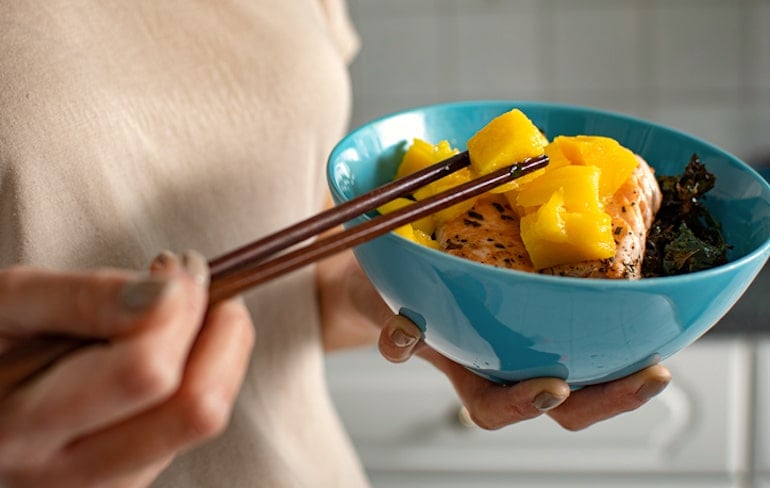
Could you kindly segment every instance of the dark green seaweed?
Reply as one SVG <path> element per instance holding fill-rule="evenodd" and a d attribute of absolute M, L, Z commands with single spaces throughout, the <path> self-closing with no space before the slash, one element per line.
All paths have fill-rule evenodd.
<path fill-rule="evenodd" d="M 707 170 L 695 153 L 682 174 L 677 176 L 659 176 L 658 181 L 663 195 L 661 207 L 648 234 L 642 272 L 643 277 L 668 276 L 689 273 L 712 268 L 727 262 L 727 252 L 729 248 L 723 237 L 721 226 L 713 217 L 703 203 L 706 198 L 706 193 L 713 188 L 716 180 L 715 176 Z"/>

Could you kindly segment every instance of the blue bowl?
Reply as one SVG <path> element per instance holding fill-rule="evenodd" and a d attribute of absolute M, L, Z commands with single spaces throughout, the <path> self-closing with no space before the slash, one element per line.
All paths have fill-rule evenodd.
<path fill-rule="evenodd" d="M 496 268 L 423 247 L 391 233 L 356 248 L 354 253 L 367 275 L 392 309 L 412 319 L 422 328 L 425 341 L 434 349 L 480 375 L 500 383 L 544 376 L 561 377 L 575 387 L 616 379 L 663 360 L 695 341 L 716 324 L 744 293 L 770 255 L 770 185 L 748 165 L 718 147 L 681 132 L 632 117 L 580 107 L 521 101 L 474 101 L 422 107 L 388 115 L 357 128 L 340 141 L 329 157 L 327 178 L 333 197 L 338 204 L 391 180 L 408 143 L 416 136 L 435 143 L 444 138 L 462 151 L 465 141 L 494 117 L 517 106 L 550 136 L 585 134 L 610 136 L 646 159 L 659 175 L 680 174 L 694 152 L 716 176 L 716 185 L 707 198 L 707 206 L 722 224 L 726 239 L 732 246 L 728 265 L 687 275 L 630 281 L 556 277 Z"/>

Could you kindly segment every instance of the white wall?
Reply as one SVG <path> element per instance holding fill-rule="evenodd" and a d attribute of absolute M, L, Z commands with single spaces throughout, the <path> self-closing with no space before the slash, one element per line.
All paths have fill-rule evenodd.
<path fill-rule="evenodd" d="M 398 109 L 435 102 L 474 98 L 534 99 L 584 105 L 623 112 L 664 123 L 708 140 L 750 161 L 770 150 L 770 0 L 349 0 L 350 11 L 362 39 L 362 49 L 352 68 L 355 103 L 353 125 Z"/>

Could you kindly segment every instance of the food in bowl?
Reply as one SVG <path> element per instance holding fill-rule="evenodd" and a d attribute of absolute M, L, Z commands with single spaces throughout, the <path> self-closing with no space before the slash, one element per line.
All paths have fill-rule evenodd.
<path fill-rule="evenodd" d="M 485 265 L 424 246 L 390 233 L 354 248 L 357 260 L 377 290 L 393 311 L 407 316 L 421 328 L 425 342 L 435 350 L 481 376 L 505 383 L 541 376 L 558 376 L 574 386 L 594 384 L 625 376 L 674 355 L 710 330 L 741 297 L 770 256 L 770 185 L 746 163 L 710 143 L 674 129 L 626 115 L 589 108 L 539 102 L 496 100 L 429 105 L 383 116 L 353 130 L 338 143 L 329 156 L 327 172 L 330 191 L 336 203 L 346 202 L 392 180 L 404 155 L 415 137 L 427 141 L 447 140 L 451 147 L 464 151 L 468 140 L 494 117 L 519 107 L 544 133 L 570 136 L 590 134 L 612 138 L 647 161 L 658 175 L 681 175 L 694 152 L 717 180 L 704 205 L 720 224 L 725 240 L 730 243 L 727 263 L 699 272 L 634 280 L 589 279 L 554 276 Z M 373 216 L 362 216 L 345 225 L 353 226 L 368 220 Z"/>
<path fill-rule="evenodd" d="M 729 246 L 722 235 L 721 226 L 711 214 L 704 203 L 705 195 L 715 186 L 715 176 L 708 171 L 697 155 L 693 155 L 681 175 L 659 177 L 663 195 L 663 201 L 648 236 L 642 275 L 649 277 L 667 276 L 705 270 L 728 263 L 727 253 Z"/>
<path fill-rule="evenodd" d="M 662 177 L 666 190 L 666 204 L 662 217 L 655 220 L 663 195 L 654 173 L 646 161 L 609 137 L 581 135 L 555 137 L 551 142 L 521 110 L 515 108 L 494 118 L 467 141 L 470 166 L 424 188 L 381 209 L 385 213 L 423 199 L 514 162 L 546 154 L 550 161 L 548 166 L 475 199 L 467 201 L 398 229 L 398 233 L 421 244 L 461 257 L 499 267 L 562 276 L 599 278 L 636 279 L 706 269 L 725 262 L 725 246 L 717 224 L 699 200 L 713 185 L 713 178 L 695 156 L 682 177 Z M 435 145 L 420 139 L 415 139 L 404 155 L 396 173 L 396 179 L 408 175 L 458 153 L 445 139 Z M 649 231 L 654 222 L 650 264 L 643 266 Z"/>

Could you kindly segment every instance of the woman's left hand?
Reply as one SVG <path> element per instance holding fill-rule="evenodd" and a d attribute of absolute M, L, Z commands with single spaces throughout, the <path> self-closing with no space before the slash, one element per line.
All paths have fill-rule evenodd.
<path fill-rule="evenodd" d="M 393 362 L 403 362 L 416 355 L 428 361 L 448 377 L 474 422 L 482 428 L 496 429 L 546 413 L 567 430 L 579 430 L 597 422 L 638 408 L 663 390 L 671 380 L 670 372 L 662 365 L 655 365 L 625 378 L 571 392 L 566 382 L 557 378 L 538 378 L 520 382 L 511 386 L 503 386 L 484 379 L 433 350 L 422 341 L 420 329 L 406 318 L 394 314 L 383 301 L 366 277 L 350 252 L 345 252 L 319 263 L 317 273 L 323 328 L 324 344 L 328 350 L 366 345 L 379 340 L 379 349 L 383 356 Z"/>
<path fill-rule="evenodd" d="M 663 365 L 654 365 L 632 375 L 611 382 L 587 387 L 571 392 L 567 382 L 557 378 L 536 378 L 509 385 L 501 385 L 484 379 L 438 353 L 423 343 L 419 328 L 406 318 L 396 315 L 387 321 L 379 336 L 379 349 L 383 356 L 393 362 L 403 362 L 416 355 L 428 361 L 449 378 L 474 423 L 485 429 L 496 429 L 546 413 L 564 428 L 572 431 L 583 429 L 597 422 L 638 408 L 663 390 L 671 380 L 671 373 Z"/>

